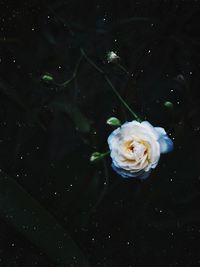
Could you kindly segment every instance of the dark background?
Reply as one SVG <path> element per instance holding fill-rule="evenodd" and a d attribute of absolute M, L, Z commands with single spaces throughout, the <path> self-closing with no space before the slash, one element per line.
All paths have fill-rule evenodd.
<path fill-rule="evenodd" d="M 0 199 L 0 266 L 11 267 L 54 266 L 145 267 L 170 266 L 191 267 L 200 266 L 200 205 L 199 142 L 200 120 L 199 106 L 200 98 L 200 1 L 132 1 L 82 1 L 78 0 L 36 1 L 8 1 L 0 1 Z M 134 111 L 154 125 L 164 127 L 174 141 L 175 148 L 172 153 L 162 156 L 158 165 L 149 178 L 143 182 L 136 179 L 124 180 L 111 170 L 109 157 L 95 164 L 90 163 L 89 158 L 94 151 L 107 151 L 107 138 L 112 129 L 105 122 L 110 116 L 116 116 L 122 121 L 134 119 L 114 94 L 105 77 L 108 77 Z M 116 64 L 107 62 L 105 54 L 109 51 L 116 51 L 121 60 Z M 43 81 L 42 76 L 48 73 L 54 77 L 53 81 Z M 174 106 L 169 109 L 163 104 L 169 100 Z M 69 83 L 65 86 L 60 85 L 68 79 Z M 81 55 L 81 51 L 85 52 L 89 59 Z"/>

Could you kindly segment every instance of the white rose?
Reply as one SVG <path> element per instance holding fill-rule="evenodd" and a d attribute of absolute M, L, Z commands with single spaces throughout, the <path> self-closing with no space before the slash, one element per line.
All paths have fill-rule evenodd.
<path fill-rule="evenodd" d="M 173 148 L 173 144 L 172 140 L 168 137 L 164 129 L 160 127 L 153 127 L 150 123 L 146 121 L 141 122 L 135 121 L 130 122 L 126 122 L 120 127 L 113 131 L 108 138 L 108 144 L 110 149 L 110 153 L 112 160 L 112 166 L 114 170 L 124 178 L 135 177 L 142 179 L 144 179 L 148 177 L 151 171 L 151 169 L 156 167 L 158 163 L 161 153 L 166 153 L 170 152 Z"/>

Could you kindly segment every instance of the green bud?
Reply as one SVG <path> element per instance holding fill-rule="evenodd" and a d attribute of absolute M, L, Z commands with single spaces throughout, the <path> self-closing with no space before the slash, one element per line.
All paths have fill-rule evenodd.
<path fill-rule="evenodd" d="M 114 126 L 121 126 L 121 123 L 119 119 L 115 117 L 111 117 L 105 122 L 109 125 Z"/>
<path fill-rule="evenodd" d="M 108 151 L 104 153 L 96 152 L 92 153 L 91 157 L 90 158 L 91 163 L 92 162 L 103 159 L 105 157 L 110 154 L 110 151 Z"/>
<path fill-rule="evenodd" d="M 102 158 L 102 153 L 98 152 L 94 152 L 94 154 L 93 152 L 90 158 L 90 161 L 93 162 Z"/>
<path fill-rule="evenodd" d="M 164 104 L 165 107 L 171 109 L 174 107 L 173 103 L 169 101 L 166 101 Z"/>
<path fill-rule="evenodd" d="M 46 82 L 52 82 L 54 79 L 52 75 L 50 74 L 46 74 L 42 76 L 42 80 Z"/>

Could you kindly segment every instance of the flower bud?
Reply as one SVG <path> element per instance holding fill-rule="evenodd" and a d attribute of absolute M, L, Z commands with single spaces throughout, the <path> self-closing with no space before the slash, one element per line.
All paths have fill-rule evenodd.
<path fill-rule="evenodd" d="M 99 152 L 93 152 L 90 158 L 90 161 L 93 162 L 102 158 L 102 154 Z"/>
<path fill-rule="evenodd" d="M 173 104 L 172 102 L 168 101 L 167 100 L 164 104 L 165 107 L 171 109 L 172 109 L 174 105 Z"/>
<path fill-rule="evenodd" d="M 106 122 L 108 125 L 115 126 L 120 126 L 121 124 L 120 120 L 118 118 L 114 117 L 110 117 Z"/>
<path fill-rule="evenodd" d="M 47 74 L 43 75 L 41 79 L 46 82 L 52 82 L 54 79 L 52 75 L 50 74 Z"/>
<path fill-rule="evenodd" d="M 107 53 L 107 59 L 108 63 L 113 62 L 114 63 L 119 59 L 121 58 L 115 53 L 116 52 L 110 51 Z"/>

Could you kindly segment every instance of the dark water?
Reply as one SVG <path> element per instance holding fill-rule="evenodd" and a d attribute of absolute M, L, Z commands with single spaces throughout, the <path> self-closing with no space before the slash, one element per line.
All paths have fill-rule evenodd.
<path fill-rule="evenodd" d="M 200 93 L 200 1 L 61 1 L 26 1 L 22 3 L 8 1 L 0 1 L 0 174 L 0 266 L 11 267 L 35 266 L 126 267 L 176 267 L 200 267 L 200 192 L 199 151 L 200 115 L 199 111 Z M 110 168 L 111 160 L 107 157 L 93 165 L 89 160 L 90 156 L 94 151 L 104 152 L 108 150 L 107 137 L 113 129 L 104 122 L 111 116 L 117 116 L 122 122 L 134 119 L 130 113 L 117 98 L 108 82 L 107 77 L 135 112 L 154 125 L 164 127 L 174 141 L 174 151 L 161 157 L 159 164 L 148 179 L 142 182 L 136 179 L 124 180 Z M 107 63 L 106 56 L 107 51 L 114 51 L 121 57 L 117 63 Z M 53 78 L 46 82 L 43 75 L 49 75 Z M 164 105 L 167 100 L 173 104 L 171 108 Z"/>

